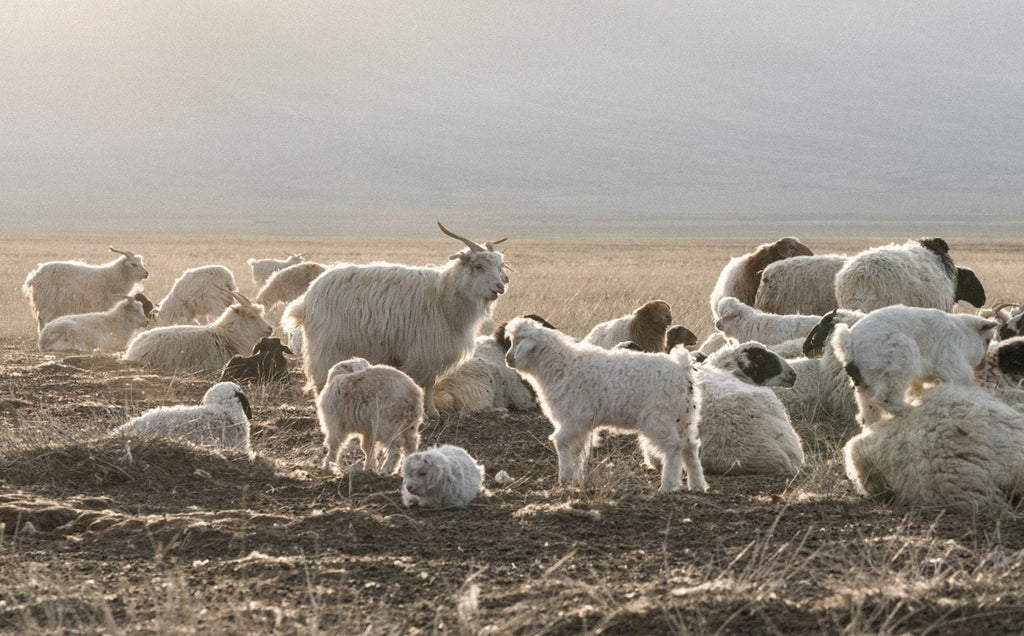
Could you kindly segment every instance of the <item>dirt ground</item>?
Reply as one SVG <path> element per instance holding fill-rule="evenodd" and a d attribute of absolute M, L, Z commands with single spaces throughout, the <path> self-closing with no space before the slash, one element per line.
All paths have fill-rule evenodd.
<path fill-rule="evenodd" d="M 111 356 L 44 356 L 25 341 L 0 342 L 0 631 L 186 633 L 190 632 L 477 633 L 944 633 L 1017 632 L 1024 623 L 1024 527 L 1015 519 L 985 520 L 925 511 L 894 510 L 856 496 L 843 474 L 839 450 L 852 431 L 799 425 L 809 457 L 807 471 L 795 477 L 709 475 L 710 492 L 657 494 L 658 474 L 644 467 L 634 438 L 611 435 L 593 454 L 585 487 L 558 487 L 549 422 L 538 412 L 446 416 L 423 426 L 423 445 L 454 442 L 487 466 L 487 493 L 465 510 L 408 510 L 399 503 L 400 478 L 356 472 L 325 474 L 318 469 L 323 452 L 311 397 L 302 394 L 297 361 L 286 384 L 246 390 L 253 402 L 253 462 L 240 453 L 216 453 L 169 441 L 134 442 L 105 435 L 111 428 L 155 405 L 198 402 L 210 381 L 152 376 Z M 491 478 L 502 469 L 514 479 L 503 486 Z M 353 466 L 361 454 L 352 446 L 344 457 Z"/>

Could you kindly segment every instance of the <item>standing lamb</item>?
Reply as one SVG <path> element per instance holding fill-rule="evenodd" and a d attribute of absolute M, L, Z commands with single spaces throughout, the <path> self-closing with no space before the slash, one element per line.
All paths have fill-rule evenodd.
<path fill-rule="evenodd" d="M 401 490 L 402 501 L 407 507 L 416 504 L 421 507 L 432 508 L 466 507 L 481 491 L 484 477 L 484 467 L 478 463 L 462 448 L 448 444 L 408 455 L 403 464 L 403 482 Z"/>
<path fill-rule="evenodd" d="M 377 447 L 379 443 L 386 447 L 386 456 L 382 470 L 386 475 L 394 472 L 401 455 L 408 456 L 416 451 L 423 410 L 423 391 L 411 378 L 397 369 L 384 365 L 372 365 L 363 358 L 351 358 L 331 366 L 326 383 L 316 400 L 318 418 L 321 430 L 325 436 L 324 445 L 327 451 L 321 467 L 325 470 L 337 463 L 342 444 L 352 436 L 359 436 L 365 457 L 364 471 L 378 470 Z"/>
<path fill-rule="evenodd" d="M 826 255 L 798 256 L 774 262 L 764 268 L 753 304 L 756 309 L 773 314 L 801 314 L 822 315 L 838 306 L 835 294 L 835 274 L 847 263 L 847 255 Z"/>
<path fill-rule="evenodd" d="M 288 258 L 283 260 L 273 259 L 257 259 L 251 258 L 246 261 L 251 268 L 253 279 L 257 289 L 262 287 L 274 272 L 289 266 L 303 262 L 304 258 L 301 254 L 292 254 Z"/>
<path fill-rule="evenodd" d="M 903 506 L 940 507 L 968 514 L 1009 512 L 1017 508 L 1024 494 L 1024 415 L 1002 402 L 983 387 L 941 384 L 924 393 L 919 405 L 905 410 L 890 420 L 872 423 L 844 446 L 846 472 L 861 493 Z"/>
<path fill-rule="evenodd" d="M 654 300 L 646 303 L 628 315 L 598 324 L 581 341 L 608 349 L 615 347 L 617 343 L 628 340 L 633 342 L 644 351 L 653 352 L 663 352 L 666 347 L 666 332 L 672 323 L 670 305 L 662 300 Z"/>
<path fill-rule="evenodd" d="M 139 333 L 129 344 L 123 359 L 139 363 L 158 372 L 177 373 L 212 374 L 219 372 L 232 356 L 247 354 L 260 339 L 271 335 L 272 327 L 263 319 L 261 306 L 252 304 L 239 292 L 231 292 L 238 302 L 227 308 L 214 322 L 207 325 L 181 325 L 160 327 Z"/>
<path fill-rule="evenodd" d="M 364 357 L 372 362 L 392 364 L 409 375 L 425 390 L 424 405 L 428 416 L 439 417 L 433 398 L 435 380 L 471 353 L 477 329 L 505 288 L 502 254 L 489 242 L 482 246 L 451 232 L 438 222 L 442 232 L 463 242 L 468 248 L 452 255 L 446 266 L 414 267 L 385 263 L 365 265 L 342 265 L 331 268 L 315 280 L 304 295 L 288 305 L 282 320 L 286 333 L 302 326 L 304 368 L 309 387 L 319 392 L 324 385 L 328 369 L 336 362 L 354 356 Z"/>
<path fill-rule="evenodd" d="M 115 433 L 132 436 L 146 435 L 181 438 L 200 445 L 242 450 L 252 455 L 250 444 L 250 421 L 252 413 L 249 401 L 236 384 L 228 382 L 214 384 L 205 394 L 201 406 L 187 406 L 181 405 L 152 409 L 117 428 Z"/>
<path fill-rule="evenodd" d="M 238 290 L 233 274 L 227 267 L 220 265 L 208 265 L 185 270 L 174 282 L 169 292 L 157 305 L 158 323 L 162 325 L 204 324 L 220 315 L 234 300 L 232 293 Z"/>
<path fill-rule="evenodd" d="M 624 349 L 604 349 L 588 343 L 577 343 L 567 335 L 544 327 L 529 318 L 514 318 L 505 329 L 513 343 L 506 356 L 507 365 L 518 370 L 535 388 L 543 411 L 555 428 L 551 437 L 558 455 L 560 484 L 570 481 L 582 482 L 594 431 L 605 428 L 634 431 L 639 435 L 645 457 L 657 459 L 662 464 L 661 491 L 670 491 L 679 487 L 684 466 L 690 490 L 705 491 L 707 487 L 699 458 L 698 415 L 699 398 L 692 378 L 688 351 L 677 347 L 671 354 L 634 352 Z"/>
<path fill-rule="evenodd" d="M 858 418 L 862 425 L 878 421 L 884 411 L 895 416 L 908 408 L 905 397 L 909 389 L 919 395 L 925 382 L 939 380 L 967 384 L 974 381 L 976 371 L 984 367 L 988 346 L 999 323 L 970 314 L 949 314 L 941 310 L 895 305 L 872 311 L 852 327 L 837 323 L 831 342 L 838 358 L 854 383 L 859 412 Z"/>
<path fill-rule="evenodd" d="M 111 251 L 122 255 L 116 259 L 103 265 L 91 265 L 77 261 L 59 261 L 42 263 L 29 273 L 21 289 L 28 298 L 36 316 L 39 330 L 48 322 L 62 315 L 90 313 L 107 310 L 126 296 L 130 296 L 148 274 L 143 265 L 142 256 L 109 247 Z"/>
<path fill-rule="evenodd" d="M 745 304 L 753 305 L 760 282 L 762 272 L 769 264 L 792 257 L 813 255 L 812 251 L 795 237 L 785 237 L 774 242 L 760 245 L 751 253 L 731 259 L 722 271 L 710 296 L 711 311 L 714 319 L 718 319 L 718 304 L 720 299 L 728 296 L 735 297 Z"/>
<path fill-rule="evenodd" d="M 131 336 L 138 330 L 145 327 L 149 322 L 142 303 L 132 298 L 124 298 L 107 311 L 62 316 L 47 323 L 41 330 L 38 341 L 40 351 L 94 350 L 109 351 L 119 351 L 124 349 Z"/>
<path fill-rule="evenodd" d="M 941 238 L 926 238 L 900 245 L 892 244 L 870 249 L 853 256 L 837 273 L 835 279 L 835 294 L 839 307 L 867 312 L 887 306 L 901 304 L 913 307 L 934 308 L 949 312 L 957 300 L 964 300 L 979 308 L 985 303 L 984 289 L 972 271 L 966 268 L 957 268 L 948 253 L 948 245 Z"/>

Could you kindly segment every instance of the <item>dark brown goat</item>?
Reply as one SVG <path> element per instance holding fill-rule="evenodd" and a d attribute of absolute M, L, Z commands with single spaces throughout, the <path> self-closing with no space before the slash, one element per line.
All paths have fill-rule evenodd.
<path fill-rule="evenodd" d="M 281 343 L 280 338 L 263 338 L 254 346 L 252 355 L 246 357 L 235 355 L 226 363 L 220 378 L 221 382 L 227 381 L 261 383 L 284 380 L 288 377 L 287 361 L 283 354 L 293 354 L 289 347 Z"/>

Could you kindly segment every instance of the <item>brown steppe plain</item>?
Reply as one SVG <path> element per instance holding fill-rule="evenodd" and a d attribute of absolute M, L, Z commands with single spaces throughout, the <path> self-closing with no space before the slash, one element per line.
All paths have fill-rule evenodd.
<path fill-rule="evenodd" d="M 138 442 L 129 451 L 107 431 L 153 406 L 198 403 L 210 379 L 155 376 L 108 355 L 46 356 L 35 348 L 35 323 L 20 289 L 27 273 L 39 262 L 66 259 L 106 262 L 108 245 L 141 253 L 151 274 L 144 291 L 158 301 L 182 269 L 214 262 L 230 267 L 244 293 L 256 294 L 246 259 L 302 252 L 312 261 L 443 263 L 459 245 L 444 237 L 420 241 L 225 237 L 97 236 L 88 239 L 26 236 L 0 239 L 0 305 L 7 309 L 0 330 L 0 631 L 37 633 L 303 633 L 394 634 L 445 632 L 465 634 L 612 633 L 1008 633 L 1024 626 L 1024 528 L 1018 518 L 976 518 L 930 510 L 893 509 L 857 496 L 843 472 L 841 446 L 857 431 L 831 421 L 795 421 L 809 460 L 797 477 L 709 476 L 709 493 L 657 493 L 658 475 L 645 467 L 633 437 L 613 436 L 593 452 L 585 486 L 558 487 L 549 423 L 538 411 L 452 415 L 423 425 L 422 444 L 460 444 L 487 467 L 487 492 L 465 510 L 408 510 L 399 503 L 400 478 L 356 472 L 325 474 L 318 469 L 323 451 L 311 396 L 303 394 L 299 360 L 292 361 L 290 382 L 246 390 L 253 403 L 253 462 L 238 452 L 217 453 L 169 441 Z M 776 236 L 756 241 L 509 241 L 502 246 L 515 271 L 509 290 L 496 304 L 495 321 L 533 311 L 578 338 L 597 322 L 621 315 L 653 297 L 670 301 L 675 319 L 703 337 L 711 331 L 708 295 L 726 260 Z M 972 267 L 986 286 L 990 304 L 1024 297 L 1024 241 L 966 241 L 947 236 L 956 263 Z M 828 241 L 802 237 L 817 253 L 847 252 L 912 237 L 889 236 L 871 240 Z M 515 479 L 501 486 L 490 478 L 502 469 Z M 352 445 L 342 457 L 353 468 L 360 452 Z"/>

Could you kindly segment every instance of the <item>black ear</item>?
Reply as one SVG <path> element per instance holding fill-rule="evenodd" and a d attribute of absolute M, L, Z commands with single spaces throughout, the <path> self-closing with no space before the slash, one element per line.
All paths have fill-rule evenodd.
<path fill-rule="evenodd" d="M 918 240 L 920 245 L 940 255 L 948 254 L 949 250 L 949 246 L 944 239 L 937 237 L 925 237 Z"/>
<path fill-rule="evenodd" d="M 978 308 L 983 307 L 986 301 L 986 297 L 984 288 L 981 282 L 970 268 L 962 267 L 956 267 L 957 281 L 955 296 L 955 301 L 963 300 Z"/>
<path fill-rule="evenodd" d="M 835 321 L 837 316 L 838 308 L 822 317 L 820 321 L 812 328 L 804 342 L 802 349 L 804 356 L 810 358 L 821 356 L 824 347 L 834 329 Z"/>
<path fill-rule="evenodd" d="M 251 406 L 246 396 L 241 391 L 236 391 L 235 396 L 239 401 L 247 418 L 251 420 L 252 416 Z"/>
<path fill-rule="evenodd" d="M 294 355 L 293 351 L 286 345 L 281 344 L 281 351 L 288 354 L 293 355 Z"/>
<path fill-rule="evenodd" d="M 542 317 L 536 314 L 528 314 L 523 317 L 531 319 L 539 323 L 545 327 L 554 330 L 558 329 Z"/>

